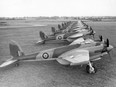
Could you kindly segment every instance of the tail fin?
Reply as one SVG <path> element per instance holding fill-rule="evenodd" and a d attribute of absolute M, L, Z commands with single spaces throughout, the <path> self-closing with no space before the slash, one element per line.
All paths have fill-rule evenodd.
<path fill-rule="evenodd" d="M 58 24 L 58 29 L 61 30 L 61 26 L 62 25 Z"/>
<path fill-rule="evenodd" d="M 45 33 L 41 31 L 38 33 L 40 33 L 40 37 L 43 41 L 44 40 L 48 37 L 44 34 Z"/>
<path fill-rule="evenodd" d="M 18 60 L 19 55 L 20 56 L 23 56 L 24 54 L 24 53 L 19 45 L 14 41 L 11 41 L 13 42 L 9 44 L 10 54 L 13 58 L 7 60 L 1 64 L 0 63 L 0 68 L 2 68 L 10 65 L 17 62 Z"/>
<path fill-rule="evenodd" d="M 51 30 L 54 35 L 55 35 L 56 32 L 55 27 L 51 27 Z"/>
<path fill-rule="evenodd" d="M 13 42 L 9 44 L 10 54 L 12 56 L 14 57 L 12 58 L 17 58 L 17 57 L 25 55 L 24 54 L 24 53 L 21 48 L 18 44 L 18 43 L 15 42 L 15 41 L 11 41 Z"/>

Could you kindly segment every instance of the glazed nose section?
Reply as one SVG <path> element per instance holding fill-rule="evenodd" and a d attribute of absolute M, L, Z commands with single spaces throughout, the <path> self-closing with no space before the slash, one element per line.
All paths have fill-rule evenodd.
<path fill-rule="evenodd" d="M 111 51 L 114 47 L 111 45 L 109 45 L 108 49 L 107 47 L 108 51 Z"/>

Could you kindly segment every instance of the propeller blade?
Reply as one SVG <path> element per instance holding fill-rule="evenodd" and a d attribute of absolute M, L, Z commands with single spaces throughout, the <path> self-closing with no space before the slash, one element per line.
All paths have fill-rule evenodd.
<path fill-rule="evenodd" d="M 102 35 L 99 35 L 100 42 L 101 41 L 103 41 L 103 39 Z"/>
<path fill-rule="evenodd" d="M 109 41 L 108 37 L 106 41 L 107 47 L 109 47 Z"/>

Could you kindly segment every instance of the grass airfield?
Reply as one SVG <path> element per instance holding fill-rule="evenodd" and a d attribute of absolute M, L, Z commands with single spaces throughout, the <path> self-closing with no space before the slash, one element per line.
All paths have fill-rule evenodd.
<path fill-rule="evenodd" d="M 111 59 L 108 54 L 102 58 L 102 59 L 95 62 L 94 62 L 96 66 L 98 69 L 97 73 L 92 75 L 85 72 L 85 65 L 81 67 L 81 66 L 66 67 L 61 65 L 56 61 L 38 62 L 21 62 L 19 67 L 14 67 L 14 65 L 9 66 L 2 69 L 0 69 L 0 87 L 116 87 L 116 49 L 113 49 L 113 52 L 109 53 L 111 54 Z M 39 31 L 41 30 L 45 32 L 46 34 L 50 34 L 51 32 L 51 27 L 53 26 L 57 28 L 57 24 L 61 23 L 63 22 L 57 21 L 27 21 L 7 20 L 8 26 L 0 26 L 0 63 L 10 58 L 10 54 L 8 45 L 11 41 L 9 40 L 14 40 L 19 43 L 25 53 L 25 54 L 29 54 L 41 51 L 42 50 L 55 47 L 63 46 L 63 44 L 52 44 L 48 43 L 44 45 L 35 45 L 35 44 L 39 39 L 40 41 L 39 35 Z M 85 22 L 89 25 L 96 31 L 96 40 L 98 37 L 97 35 L 103 35 L 104 39 L 109 38 L 111 44 L 116 46 L 116 22 Z"/>

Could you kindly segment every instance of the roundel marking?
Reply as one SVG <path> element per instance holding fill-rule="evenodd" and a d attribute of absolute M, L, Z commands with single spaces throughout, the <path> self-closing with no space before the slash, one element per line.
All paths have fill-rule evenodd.
<path fill-rule="evenodd" d="M 58 36 L 58 39 L 61 40 L 62 38 L 62 36 Z"/>
<path fill-rule="evenodd" d="M 45 54 L 44 52 L 42 56 L 45 60 L 46 59 L 50 56 L 49 55 L 46 51 Z"/>

